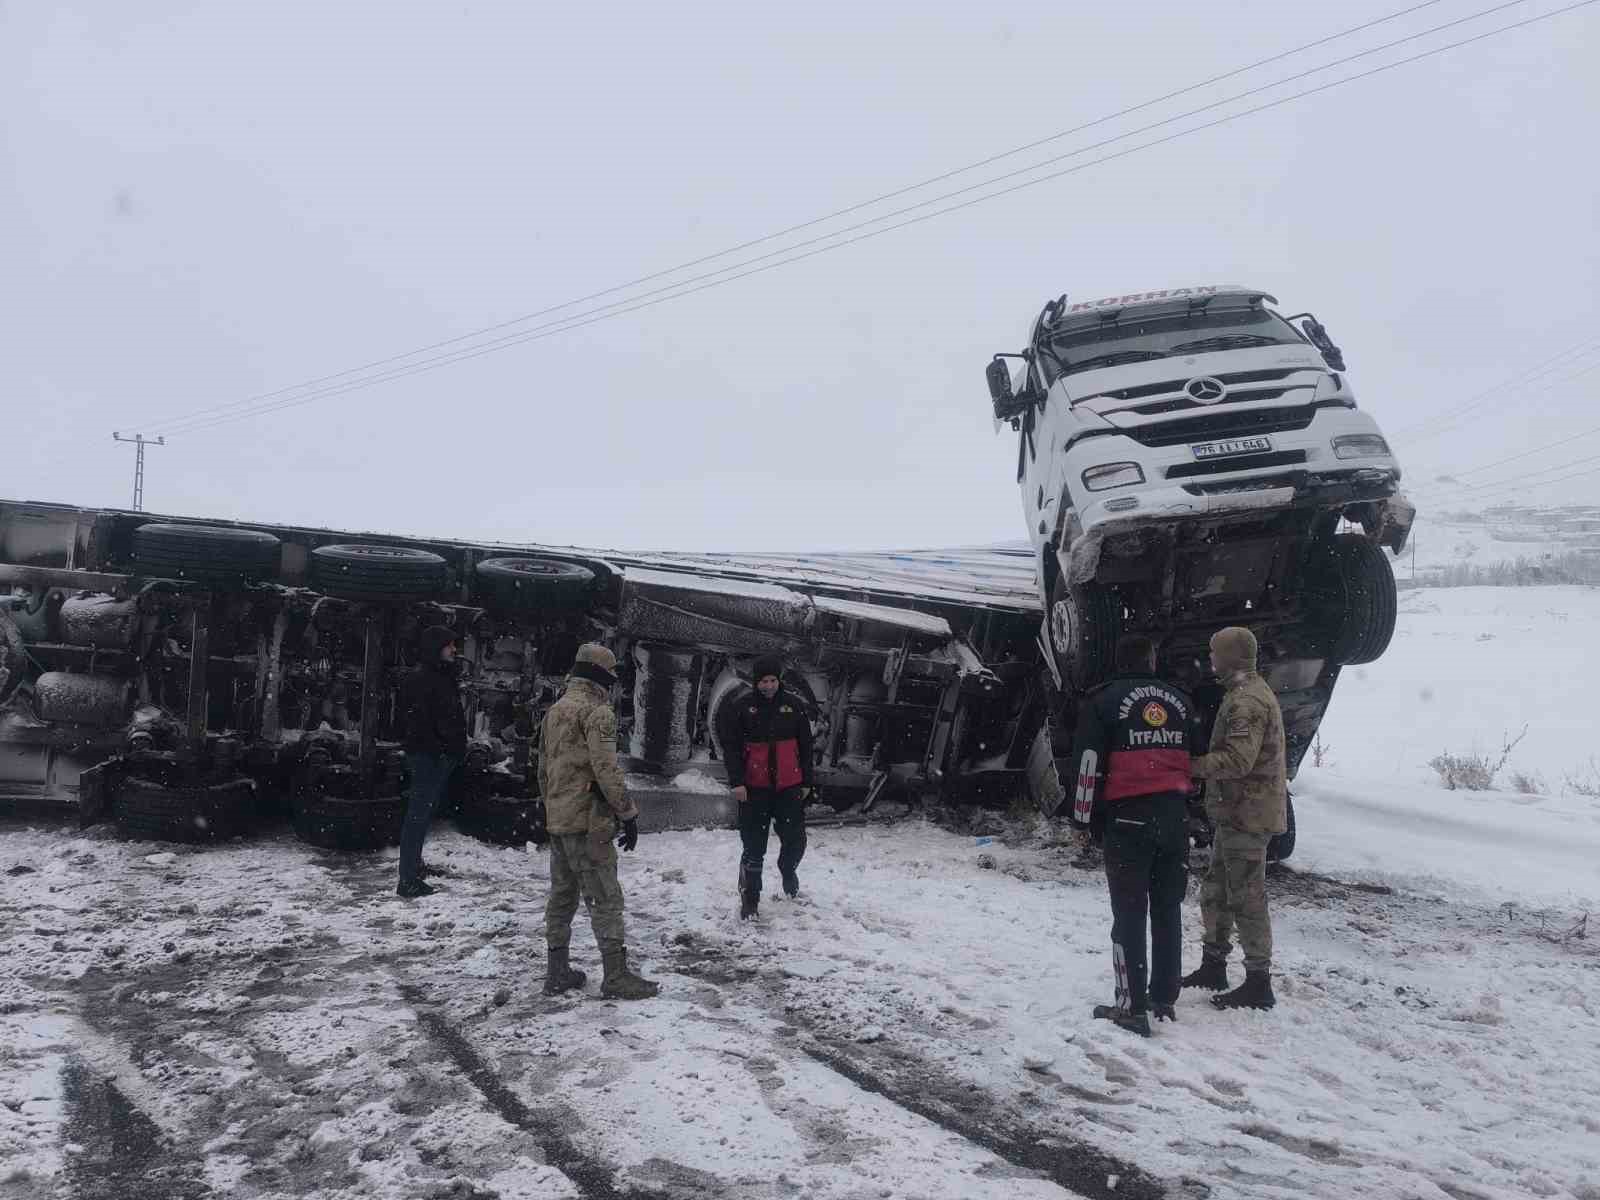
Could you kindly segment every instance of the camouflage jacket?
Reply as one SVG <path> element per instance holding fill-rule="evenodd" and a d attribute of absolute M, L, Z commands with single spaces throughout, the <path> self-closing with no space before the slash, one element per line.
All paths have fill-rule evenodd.
<path fill-rule="evenodd" d="M 539 781 L 546 812 L 547 829 L 551 834 L 615 832 L 615 821 L 637 818 L 638 808 L 626 795 L 616 747 L 617 722 L 605 691 L 593 681 L 572 677 L 563 696 L 549 710 L 542 725 Z"/>
<path fill-rule="evenodd" d="M 1213 726 L 1209 752 L 1193 760 L 1193 776 L 1208 781 L 1206 811 L 1214 825 L 1252 833 L 1285 832 L 1287 787 L 1284 731 L 1281 712 L 1275 695 L 1259 673 L 1251 670 L 1237 672 L 1226 681 L 1227 690 Z"/>

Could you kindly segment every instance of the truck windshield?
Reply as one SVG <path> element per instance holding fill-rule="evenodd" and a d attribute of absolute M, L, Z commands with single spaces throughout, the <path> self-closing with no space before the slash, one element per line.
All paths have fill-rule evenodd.
<path fill-rule="evenodd" d="M 1070 374 L 1126 363 L 1239 348 L 1280 344 L 1306 344 L 1297 331 L 1277 314 L 1256 303 L 1224 304 L 1214 301 L 1201 308 L 1184 304 L 1143 306 L 1112 318 L 1095 315 L 1065 319 L 1052 326 L 1042 339 L 1050 352 L 1039 356 L 1048 381 Z"/>

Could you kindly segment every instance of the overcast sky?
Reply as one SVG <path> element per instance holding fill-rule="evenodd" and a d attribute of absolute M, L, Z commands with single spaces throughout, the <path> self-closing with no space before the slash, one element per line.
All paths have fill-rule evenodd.
<path fill-rule="evenodd" d="M 134 452 L 110 437 L 459 336 L 793 225 L 1405 7 L 1406 0 L 1288 3 L 714 5 L 352 2 L 10 2 L 0 8 L 0 447 L 0 497 L 126 505 Z M 1015 350 L 1045 299 L 1227 281 L 1265 288 L 1291 311 L 1315 310 L 1345 350 L 1362 404 L 1394 435 L 1596 337 L 1600 4 L 802 263 L 447 368 L 180 437 L 150 451 L 145 507 L 157 512 L 623 548 L 806 549 L 958 544 L 1023 537 L 1011 433 L 993 434 L 982 369 L 993 351 Z M 1459 432 L 1391 437 L 1415 485 L 1600 426 L 1600 370 L 1559 382 L 1600 359 L 1600 348 L 1570 358 L 1571 369 L 1477 409 Z M 1442 0 L 1407 17 L 947 183 L 955 188 L 1489 6 Z M 1532 2 L 1308 81 L 1314 83 L 1561 6 Z M 1481 482 L 1600 454 L 1598 436 L 1472 477 Z M 1542 500 L 1600 497 L 1600 474 L 1528 494 Z"/>

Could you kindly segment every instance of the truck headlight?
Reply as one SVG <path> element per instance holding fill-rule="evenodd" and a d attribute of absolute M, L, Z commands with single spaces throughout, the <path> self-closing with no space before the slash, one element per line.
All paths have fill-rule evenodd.
<path fill-rule="evenodd" d="M 1390 450 L 1385 440 L 1380 436 L 1367 434 L 1335 437 L 1332 441 L 1335 457 L 1341 460 L 1359 458 L 1389 456 Z"/>
<path fill-rule="evenodd" d="M 1131 462 L 1120 462 L 1092 467 L 1082 472 L 1082 480 L 1088 491 L 1095 492 L 1144 482 L 1145 477 L 1139 464 Z"/>

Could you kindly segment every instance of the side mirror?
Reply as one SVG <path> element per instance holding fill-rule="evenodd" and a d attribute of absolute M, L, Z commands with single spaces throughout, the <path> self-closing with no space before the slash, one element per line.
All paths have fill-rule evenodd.
<path fill-rule="evenodd" d="M 1010 370 L 1003 358 L 997 356 L 986 367 L 986 378 L 993 406 L 994 417 L 998 421 L 1010 421 L 1022 413 L 1031 401 L 1026 395 L 1019 397 L 1012 390 Z"/>
<path fill-rule="evenodd" d="M 1316 318 L 1308 316 L 1303 326 L 1305 334 L 1322 355 L 1330 368 L 1336 371 L 1345 371 L 1347 367 L 1341 351 L 1331 340 L 1325 328 Z"/>
<path fill-rule="evenodd" d="M 1013 398 L 1009 369 L 1003 359 L 995 358 L 986 367 L 986 378 L 990 394 L 997 411 L 1004 405 L 1009 404 Z"/>

